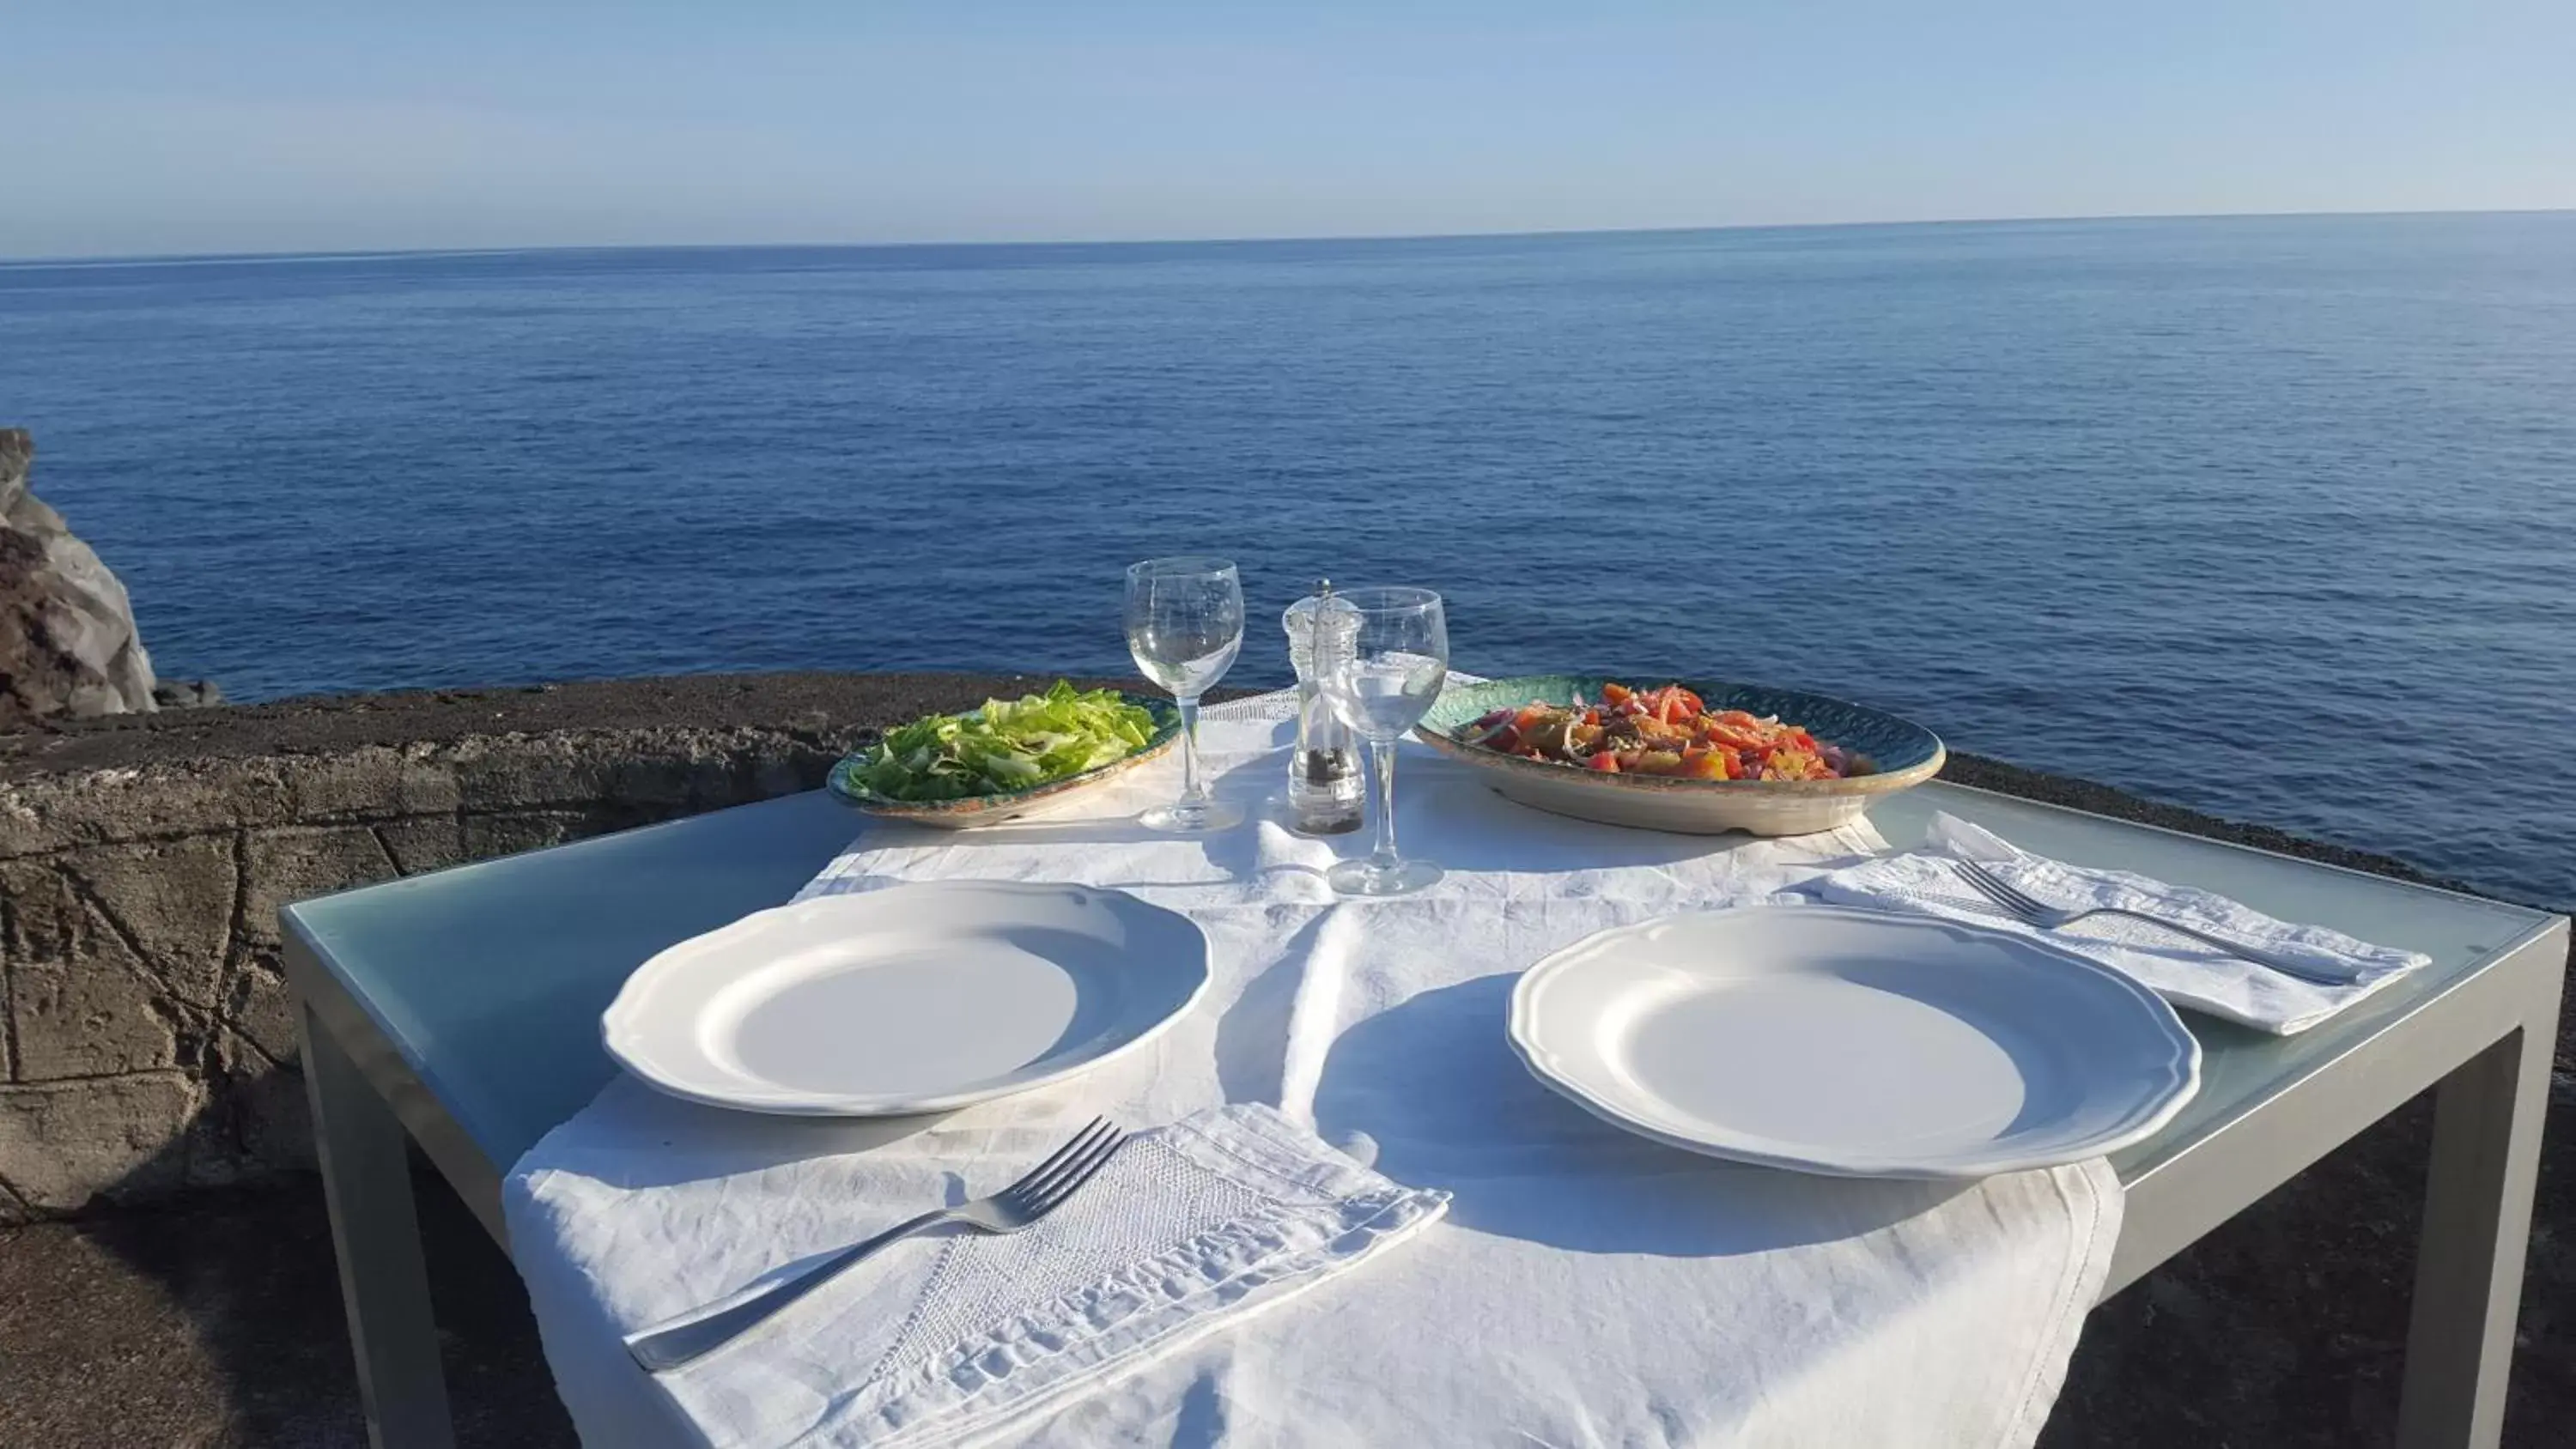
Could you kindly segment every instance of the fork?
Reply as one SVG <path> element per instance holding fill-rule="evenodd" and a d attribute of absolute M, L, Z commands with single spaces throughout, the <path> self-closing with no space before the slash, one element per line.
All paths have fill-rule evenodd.
<path fill-rule="evenodd" d="M 2353 986 L 2352 977 L 2262 951 L 2247 944 L 2215 935 L 2160 915 L 2116 906 L 2064 907 L 2045 903 L 2017 888 L 1979 862 L 1951 856 L 1948 861 L 1971 887 L 2009 916 L 2048 932 L 2092 916 L 2108 914 L 2144 921 L 2211 946 L 2235 957 L 2312 984 L 2331 986 Z"/>
<path fill-rule="evenodd" d="M 834 1253 L 796 1275 L 726 1308 L 635 1333 L 624 1341 L 632 1358 L 649 1373 L 682 1365 L 738 1337 L 889 1244 L 943 1223 L 957 1223 L 984 1234 L 1006 1235 L 1025 1230 L 1058 1208 L 1102 1168 L 1127 1136 L 1105 1117 L 1094 1119 L 1083 1131 L 1023 1177 L 989 1196 L 920 1215 Z"/>

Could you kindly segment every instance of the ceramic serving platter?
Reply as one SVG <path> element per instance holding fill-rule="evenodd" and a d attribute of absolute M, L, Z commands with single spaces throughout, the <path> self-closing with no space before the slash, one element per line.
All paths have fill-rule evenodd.
<path fill-rule="evenodd" d="M 1934 920 L 1838 907 L 1774 905 L 1674 915 L 1597 934 L 1538 963 L 1516 984 L 1509 1019 L 1510 1041 L 1539 1079 L 1610 1122 L 1663 1143 L 1714 1156 L 1827 1175 L 1964 1180 L 2095 1157 L 2138 1142 L 2165 1124 L 2197 1091 L 2201 1050 L 2166 1002 L 2117 972 L 2027 938 Z"/>
<path fill-rule="evenodd" d="M 606 1049 L 629 1071 L 663 1092 L 714 1105 L 767 1113 L 871 1117 L 945 1110 L 1043 1085 L 1101 1065 L 1148 1042 L 1191 1009 L 1209 980 L 1205 937 L 1189 919 L 1116 891 L 1065 885 L 950 880 L 817 898 L 758 913 L 662 951 L 633 973 L 602 1018 Z"/>
<path fill-rule="evenodd" d="M 1000 823 L 1092 790 L 1168 752 L 1179 738 L 1181 723 L 1177 707 L 1171 701 L 1122 694 L 1126 703 L 1146 709 L 1154 717 L 1155 729 L 1144 746 L 1121 759 L 1063 779 L 1021 789 L 944 801 L 916 802 L 896 800 L 871 791 L 859 777 L 865 751 L 844 758 L 830 771 L 826 785 L 834 795 L 868 815 L 942 828 L 961 828 Z"/>
<path fill-rule="evenodd" d="M 1791 722 L 1869 761 L 1870 773 L 1822 781 L 1717 781 L 1597 772 L 1571 764 L 1526 759 L 1467 744 L 1458 737 L 1465 727 L 1496 708 L 1601 701 L 1609 675 L 1555 674 L 1496 679 L 1445 689 L 1415 731 L 1430 747 L 1479 772 L 1507 799 L 1554 813 L 1613 824 L 1694 834 L 1740 831 L 1766 836 L 1795 835 L 1830 829 L 1859 818 L 1872 799 L 1917 785 L 1938 773 L 1947 754 L 1933 732 L 1893 715 L 1827 696 L 1725 681 L 1681 680 L 1712 711 L 1738 709 Z M 1653 689 L 1668 682 L 1664 677 L 1630 676 L 1622 682 Z"/>

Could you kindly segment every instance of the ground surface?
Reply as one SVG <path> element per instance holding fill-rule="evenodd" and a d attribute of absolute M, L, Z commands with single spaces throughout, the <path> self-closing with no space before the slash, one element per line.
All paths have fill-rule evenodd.
<path fill-rule="evenodd" d="M 0 1231 L 0 1445 L 42 1449 L 338 1449 L 366 1442 L 319 1181 L 309 1179 L 280 1187 L 191 1194 L 169 1207 Z M 576 1443 L 552 1390 L 515 1270 L 426 1166 L 416 1170 L 438 1319 L 461 1446 L 540 1449 Z"/>
<path fill-rule="evenodd" d="M 364 1440 L 318 1183 L 192 1197 L 169 1209 L 0 1231 L 0 1444 L 48 1449 L 354 1447 Z M 2417 1105 L 2369 1133 L 2094 1314 L 2042 1449 L 2249 1449 L 2274 1445 L 2340 1449 L 2389 1443 L 2393 1425 L 2426 1113 Z M 513 1269 L 442 1185 L 420 1194 L 460 1444 L 464 1446 L 571 1446 Z M 2545 1226 L 2535 1245 L 2506 1442 L 2517 1449 L 2556 1449 L 2576 1431 L 2576 1254 Z M 2542 1189 L 2541 1222 L 2576 1222 L 2576 1143 L 2552 1143 Z"/>

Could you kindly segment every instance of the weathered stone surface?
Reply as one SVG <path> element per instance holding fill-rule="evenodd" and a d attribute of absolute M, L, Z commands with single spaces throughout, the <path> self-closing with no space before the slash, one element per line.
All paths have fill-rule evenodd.
<path fill-rule="evenodd" d="M 51 860 L 0 862 L 0 899 L 8 902 L 8 909 L 0 912 L 0 957 L 13 961 L 65 960 L 77 947 L 79 918 L 77 896 Z"/>
<path fill-rule="evenodd" d="M 138 637 L 126 590 L 90 547 L 70 532 L 59 515 L 27 490 L 34 445 L 24 430 L 0 429 L 0 723 L 59 715 L 90 716 L 155 709 L 153 669 Z"/>
<path fill-rule="evenodd" d="M 78 1211 L 106 1192 L 133 1200 L 165 1192 L 185 1182 L 186 1138 L 204 1094 L 201 1086 L 182 1071 L 164 1070 L 74 1081 L 0 1086 L 0 1180 L 31 1208 L 45 1213 Z"/>
<path fill-rule="evenodd" d="M 278 761 L 225 761 L 208 764 L 163 763 L 106 769 L 75 775 L 0 781 L 0 861 L 96 845 L 294 821 L 290 791 Z M 0 735 L 0 747 L 27 736 Z"/>
<path fill-rule="evenodd" d="M 230 932 L 230 912 L 207 909 L 236 891 L 238 879 L 233 835 L 224 833 L 89 849 L 57 856 L 57 866 L 84 896 L 144 952 L 152 972 L 186 1000 L 211 1008 L 219 995 Z"/>
<path fill-rule="evenodd" d="M 16 1076 L 30 1082 L 172 1067 L 180 1063 L 178 1024 L 162 1004 L 165 996 L 125 958 L 121 943 L 93 937 L 89 950 L 69 961 L 12 964 L 9 974 L 9 1008 L 17 1046 Z"/>
<path fill-rule="evenodd" d="M 631 807 L 653 809 L 705 808 L 710 802 L 741 798 L 735 751 L 728 749 L 672 759 L 619 761 L 611 768 L 603 798 Z"/>
<path fill-rule="evenodd" d="M 247 956 L 236 972 L 222 1018 L 269 1062 L 293 1064 L 299 1060 L 300 1053 L 293 993 L 275 959 L 262 954 Z M 226 1067 L 250 1060 L 245 1057 L 227 1057 Z"/>
<path fill-rule="evenodd" d="M 402 875 L 412 875 L 446 868 L 467 860 L 462 844 L 460 823 L 453 815 L 438 815 L 382 822 L 373 828 Z"/>
<path fill-rule="evenodd" d="M 8 1034 L 14 1048 L 9 1067 L 18 1080 L 41 1080 L 172 1066 L 184 1061 L 191 1043 L 185 1030 L 211 1003 L 211 992 L 198 991 L 192 1000 L 160 975 L 86 895 L 75 879 L 51 862 L 17 862 L 0 867 L 0 890 L 8 900 L 0 951 L 6 958 Z"/>
<path fill-rule="evenodd" d="M 369 746 L 428 749 L 477 741 L 508 748 L 511 737 L 548 747 L 579 738 L 610 742 L 620 757 L 654 757 L 705 750 L 747 749 L 766 758 L 790 748 L 842 752 L 881 729 L 930 712 L 969 707 L 986 698 L 1044 688 L 1047 678 L 952 674 L 768 674 L 576 682 L 502 689 L 450 690 L 298 699 L 204 711 L 106 718 L 0 737 L 0 781 L 79 777 L 95 771 L 175 765 L 195 771 L 215 762 L 341 755 Z M 1138 680 L 1086 679 L 1076 683 L 1151 689 Z M 1210 700 L 1242 692 L 1220 689 Z"/>
<path fill-rule="evenodd" d="M 452 754 L 461 805 L 471 811 L 502 811 L 593 800 L 604 795 L 609 762 L 596 757 L 578 737 L 535 741 L 513 738 L 461 741 Z"/>
<path fill-rule="evenodd" d="M 324 827 L 273 827 L 253 832 L 248 839 L 246 881 L 240 930 L 242 942 L 253 947 L 274 947 L 279 941 L 278 908 L 301 900 L 391 878 L 398 874 L 395 864 L 371 828 L 362 824 Z"/>
<path fill-rule="evenodd" d="M 288 791 L 288 818 L 306 822 L 340 818 L 376 818 L 452 812 L 461 804 L 457 773 L 447 752 L 425 748 L 366 747 L 343 755 L 298 756 L 278 762 Z"/>
<path fill-rule="evenodd" d="M 845 751 L 836 750 L 814 750 L 783 756 L 766 755 L 755 752 L 748 761 L 749 793 L 756 798 L 769 798 L 821 787 L 831 768 Z"/>
<path fill-rule="evenodd" d="M 509 814 L 466 817 L 463 822 L 463 846 L 467 859 L 479 860 L 547 847 L 598 832 L 589 825 L 589 817 L 580 811 L 528 811 Z"/>
<path fill-rule="evenodd" d="M 212 680 L 180 681 L 160 680 L 154 686 L 153 697 L 157 707 L 163 709 L 205 708 L 224 704 L 225 698 L 219 686 Z"/>
<path fill-rule="evenodd" d="M 283 1170 L 310 1169 L 316 1158 L 301 1071 L 278 1064 L 279 1042 L 254 1043 L 244 1031 L 224 1030 L 215 1041 L 213 1070 L 206 1076 L 207 1096 L 190 1133 L 186 1156 L 186 1184 L 193 1187 L 227 1186 L 257 1180 Z M 273 980 L 274 1000 L 289 1012 L 282 981 Z M 290 1024 L 284 1055 L 294 1058 Z"/>
<path fill-rule="evenodd" d="M 191 1156 L 191 1181 L 200 1182 L 253 1180 L 283 1170 L 308 1170 L 316 1161 L 305 1083 L 300 1071 L 272 1066 L 235 1046 L 232 1050 L 230 1071 L 220 1086 L 225 1131 L 219 1157 L 214 1151 Z"/>

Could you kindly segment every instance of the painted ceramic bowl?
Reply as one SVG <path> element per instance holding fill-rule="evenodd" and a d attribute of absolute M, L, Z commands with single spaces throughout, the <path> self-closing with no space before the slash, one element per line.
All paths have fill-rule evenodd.
<path fill-rule="evenodd" d="M 1180 736 L 1181 723 L 1177 707 L 1169 700 L 1122 694 L 1126 703 L 1147 709 L 1156 725 L 1146 744 L 1125 757 L 1066 778 L 1016 790 L 941 801 L 917 802 L 891 799 L 868 788 L 857 775 L 865 752 L 844 757 L 830 772 L 826 787 L 838 798 L 870 816 L 943 828 L 962 828 L 999 823 L 1096 788 L 1168 752 Z"/>
<path fill-rule="evenodd" d="M 1474 721 L 1497 708 L 1601 700 L 1610 676 L 1559 674 L 1498 679 L 1445 689 L 1415 731 L 1426 744 L 1464 765 L 1482 772 L 1492 788 L 1513 801 L 1554 813 L 1612 824 L 1694 834 L 1744 832 L 1767 837 L 1828 830 L 1860 817 L 1871 799 L 1911 787 L 1937 774 L 1947 755 L 1933 732 L 1891 714 L 1822 695 L 1723 681 L 1681 680 L 1712 711 L 1739 709 L 1792 722 L 1868 762 L 1869 773 L 1822 781 L 1704 780 L 1597 772 L 1574 765 L 1521 758 L 1463 743 L 1457 735 Z M 1667 680 L 1634 675 L 1627 682 L 1651 689 Z"/>

